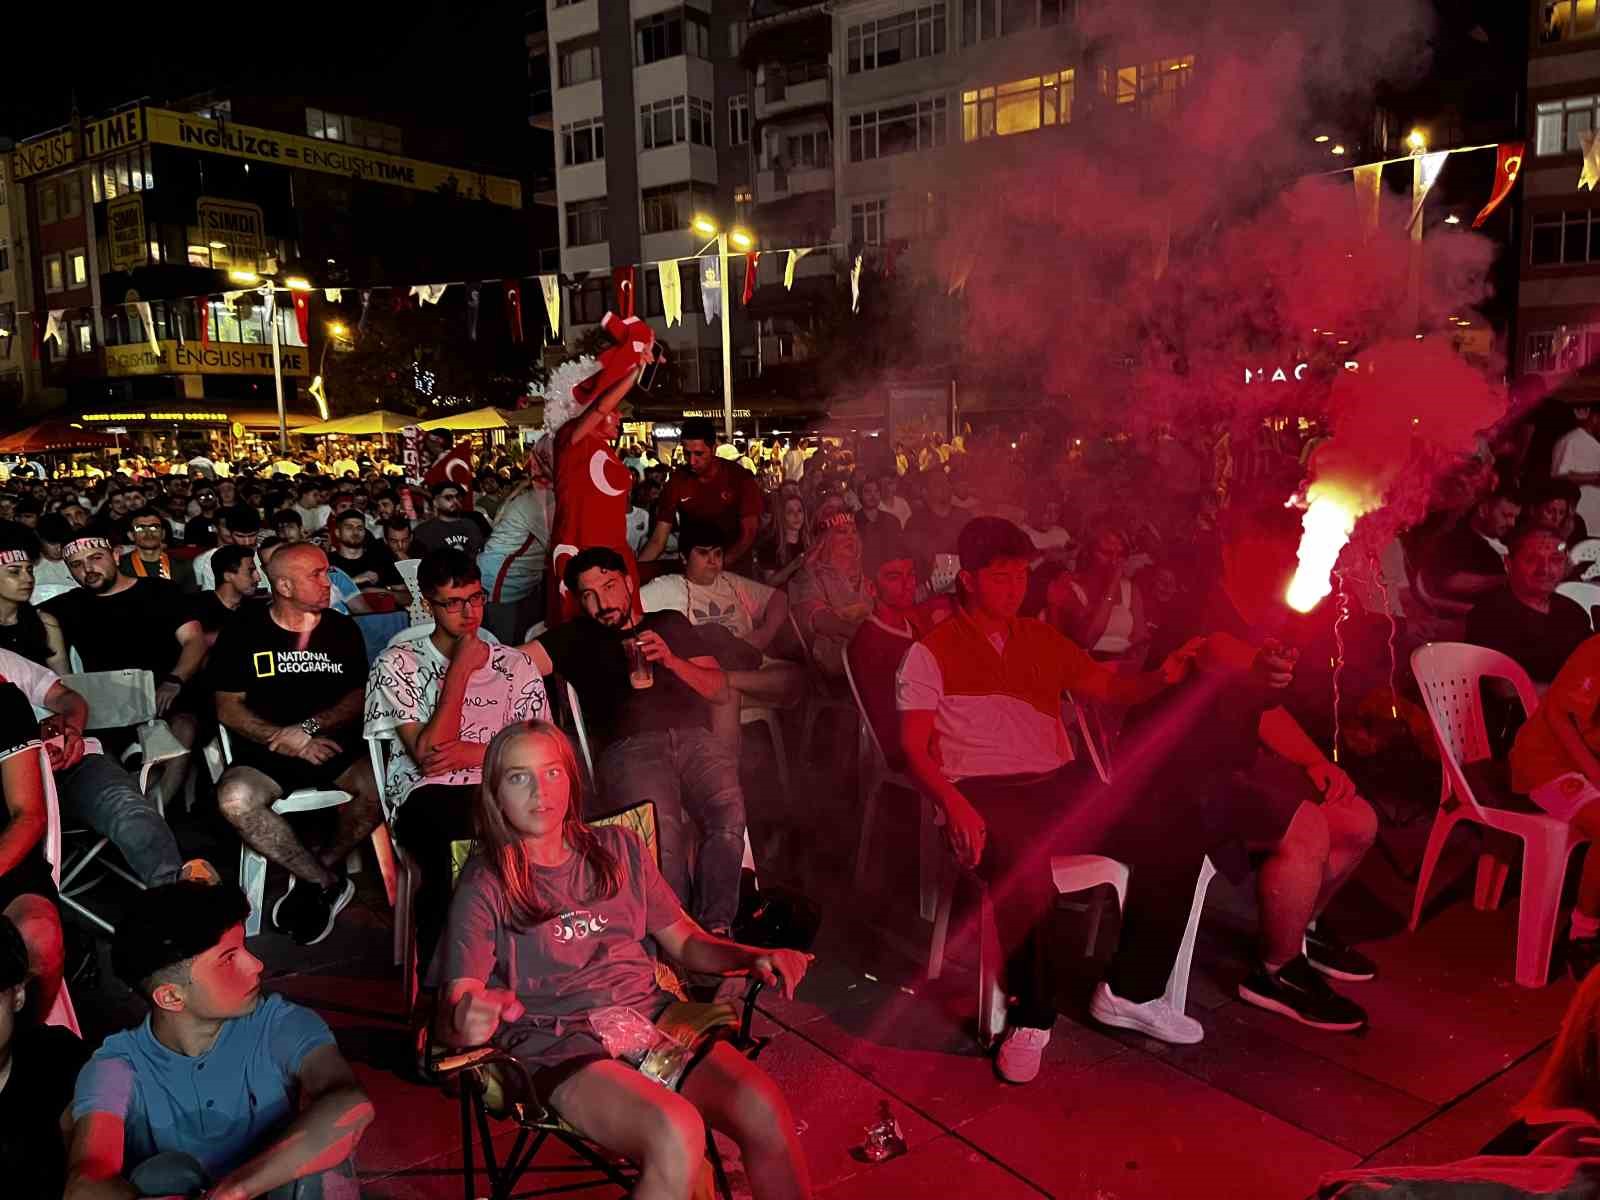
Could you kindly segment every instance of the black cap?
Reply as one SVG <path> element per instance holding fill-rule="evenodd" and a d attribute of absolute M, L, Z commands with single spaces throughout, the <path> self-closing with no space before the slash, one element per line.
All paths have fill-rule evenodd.
<path fill-rule="evenodd" d="M 157 972 L 194 957 L 216 946 L 229 929 L 244 922 L 250 911 L 249 903 L 238 887 L 195 881 L 181 881 L 154 887 L 135 896 L 118 923 L 112 946 L 112 967 L 119 978 L 131 988 L 140 990 L 144 982 Z"/>

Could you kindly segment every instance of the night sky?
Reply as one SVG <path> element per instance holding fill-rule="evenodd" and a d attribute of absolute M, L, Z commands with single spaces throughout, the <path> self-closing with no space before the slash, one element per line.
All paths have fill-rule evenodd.
<path fill-rule="evenodd" d="M 410 4 L 165 5 L 143 10 L 94 5 L 79 10 L 48 4 L 15 21 L 9 13 L 3 35 L 5 67 L 0 70 L 0 136 L 20 139 L 66 122 L 74 99 L 85 117 L 135 98 L 173 99 L 212 88 L 220 95 L 280 92 L 319 94 L 330 109 L 340 95 L 359 99 L 376 110 L 460 130 L 463 147 L 473 159 L 514 168 L 526 119 L 525 4 L 498 0 L 464 5 L 424 0 Z"/>

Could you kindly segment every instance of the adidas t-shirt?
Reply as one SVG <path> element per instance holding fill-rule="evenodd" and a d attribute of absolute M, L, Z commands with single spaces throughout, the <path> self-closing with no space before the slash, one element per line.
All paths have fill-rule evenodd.
<path fill-rule="evenodd" d="M 674 611 L 684 614 L 693 625 L 719 624 L 740 640 L 747 640 L 759 622 L 774 591 L 771 587 L 732 572 L 722 571 L 711 586 L 693 583 L 685 575 L 667 575 L 656 578 L 641 589 L 640 598 L 645 612 Z"/>
<path fill-rule="evenodd" d="M 216 692 L 243 693 L 246 706 L 261 719 L 287 727 L 328 709 L 353 690 L 364 688 L 369 670 L 363 637 L 351 617 L 327 610 L 309 635 L 289 631 L 273 620 L 271 605 L 241 606 L 234 619 L 225 625 L 213 648 L 208 663 Z"/>

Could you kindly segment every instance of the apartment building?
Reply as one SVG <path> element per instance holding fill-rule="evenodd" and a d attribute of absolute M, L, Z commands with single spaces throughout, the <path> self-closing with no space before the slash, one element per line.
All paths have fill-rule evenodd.
<path fill-rule="evenodd" d="M 17 315 L 32 308 L 25 265 L 27 258 L 21 191 L 14 184 L 11 174 L 10 153 L 0 153 L 0 411 L 12 411 L 38 387 L 38 369 L 32 365 L 28 342 Z M 9 151 L 9 144 L 0 148 Z"/>
<path fill-rule="evenodd" d="M 1520 374 L 1541 377 L 1569 402 L 1600 402 L 1600 373 L 1582 369 L 1600 352 L 1600 192 L 1579 189 L 1583 135 L 1600 128 L 1600 15 L 1593 0 L 1530 0 L 1527 18 L 1529 22 L 1527 139 L 1528 155 L 1522 177 L 1524 221 L 1517 317 Z"/>
<path fill-rule="evenodd" d="M 713 396 L 721 391 L 721 323 L 705 321 L 700 292 L 705 237 L 689 230 L 696 213 L 709 213 L 725 226 L 748 215 L 751 180 L 748 138 L 748 80 L 737 54 L 750 11 L 747 0 L 546 0 L 553 121 L 556 144 L 556 189 L 560 210 L 560 271 L 570 280 L 563 308 L 563 339 L 572 346 L 610 310 L 619 307 L 616 289 L 626 278 L 615 273 L 635 266 L 635 312 L 648 319 L 669 349 L 679 390 Z M 731 262 L 735 380 L 755 375 L 757 361 L 752 328 L 738 302 L 743 283 L 743 258 Z M 681 260 L 683 323 L 666 329 L 656 261 Z"/>

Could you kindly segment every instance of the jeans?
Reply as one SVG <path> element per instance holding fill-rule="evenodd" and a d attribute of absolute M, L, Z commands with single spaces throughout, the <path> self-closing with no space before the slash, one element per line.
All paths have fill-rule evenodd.
<path fill-rule="evenodd" d="M 655 804 L 661 872 L 687 910 L 707 930 L 726 934 L 737 914 L 745 829 L 745 812 L 735 753 L 707 728 L 686 728 L 634 735 L 612 743 L 601 755 L 596 766 L 604 810 L 616 810 L 649 801 Z M 697 881 L 690 876 L 691 820 L 701 831 L 694 849 Z"/>
<path fill-rule="evenodd" d="M 452 891 L 452 842 L 473 838 L 472 812 L 477 786 L 429 784 L 415 787 L 404 800 L 396 817 L 395 835 L 403 848 L 416 863 L 421 877 L 414 905 L 417 931 L 418 977 L 424 978 L 446 924 Z"/>
<path fill-rule="evenodd" d="M 128 1181 L 141 1197 L 202 1196 L 215 1184 L 201 1162 L 184 1152 L 157 1153 L 129 1172 Z M 353 1200 L 361 1194 L 352 1163 L 347 1160 L 329 1170 L 297 1179 L 265 1193 L 263 1200 Z"/>
<path fill-rule="evenodd" d="M 175 880 L 183 862 L 174 834 L 152 801 L 140 792 L 133 777 L 108 755 L 85 753 L 76 765 L 54 776 L 64 814 L 83 823 L 99 835 L 108 838 L 125 859 L 134 875 L 149 886 Z"/>
<path fill-rule="evenodd" d="M 1009 1025 L 1049 1029 L 1056 1019 L 1038 931 L 1054 905 L 1057 895 L 1048 862 L 1053 855 L 1096 854 L 1120 860 L 1130 868 L 1118 947 L 1105 980 L 1118 997 L 1140 1004 L 1162 996 L 1185 930 L 1206 846 L 1201 839 L 1185 835 L 1185 821 L 1174 805 L 1168 814 L 1125 793 L 1086 785 L 1068 768 L 1044 776 L 968 778 L 955 784 L 984 819 L 988 839 L 977 872 L 988 886 L 1005 965 L 1005 988 L 1014 999 Z"/>

